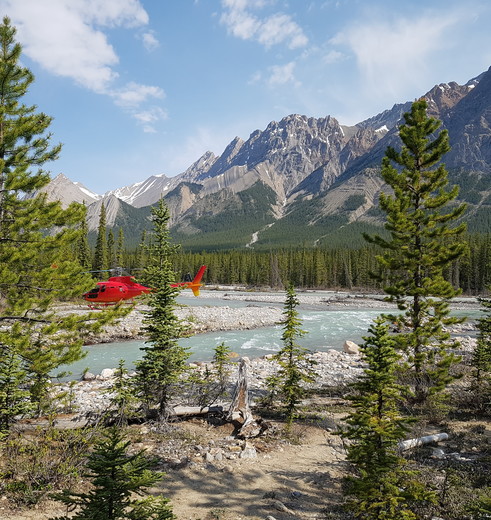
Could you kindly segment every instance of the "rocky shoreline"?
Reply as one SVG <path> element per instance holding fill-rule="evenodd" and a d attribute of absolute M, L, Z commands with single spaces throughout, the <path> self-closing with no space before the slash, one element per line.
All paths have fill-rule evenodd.
<path fill-rule="evenodd" d="M 189 328 L 190 334 L 197 334 L 206 332 L 251 329 L 275 325 L 283 319 L 283 304 L 285 296 L 284 292 L 270 293 L 242 291 L 230 288 L 226 289 L 202 290 L 199 306 L 187 306 L 181 305 L 177 307 L 176 314 Z M 296 294 L 301 306 L 314 309 L 367 308 L 394 309 L 394 305 L 384 301 L 384 295 L 351 293 L 334 291 L 307 291 Z M 144 339 L 141 331 L 142 323 L 147 307 L 143 305 L 138 305 L 126 317 L 116 324 L 106 326 L 104 332 L 87 338 L 87 344 L 94 344 L 129 339 Z M 462 298 L 453 300 L 452 309 L 476 309 L 480 306 L 475 298 Z M 236 307 L 224 305 L 216 306 L 206 303 L 216 299 L 233 302 L 237 301 L 248 302 L 245 307 Z M 461 328 L 462 331 L 473 330 L 473 326 L 464 324 Z"/>
<path fill-rule="evenodd" d="M 204 332 L 246 329 L 275 325 L 283 319 L 283 293 L 252 293 L 217 290 L 203 292 L 199 306 L 179 306 L 176 311 L 177 316 L 184 321 L 192 332 L 196 334 Z M 322 352 L 315 352 L 310 355 L 315 364 L 316 379 L 312 386 L 317 387 L 330 387 L 350 384 L 363 370 L 363 364 L 356 349 L 350 350 L 348 341 L 344 352 L 332 349 Z M 86 374 L 84 381 L 59 384 L 58 390 L 69 393 L 72 404 L 79 414 L 103 411 L 108 407 L 111 395 L 110 390 L 114 380 L 114 367 L 109 367 L 99 375 Z M 358 295 L 325 291 L 301 293 L 297 295 L 301 305 L 321 308 L 327 305 L 337 308 L 341 307 L 366 308 L 394 308 L 382 300 L 384 296 L 372 295 Z M 88 339 L 88 344 L 101 343 L 125 339 L 138 339 L 143 338 L 141 331 L 142 322 L 146 308 L 140 305 L 118 323 L 107 327 L 103 333 Z M 264 389 L 266 379 L 276 371 L 277 367 L 270 354 L 264 357 L 252 359 L 244 358 L 247 364 L 249 383 L 252 395 L 259 395 Z M 467 335 L 474 328 L 472 323 L 466 323 L 454 332 L 461 334 L 462 352 L 470 351 L 475 341 Z M 240 300 L 250 302 L 246 307 L 217 306 L 209 305 L 206 302 L 217 298 L 224 300 Z M 454 302 L 454 308 L 478 309 L 477 300 L 468 298 Z M 230 382 L 235 381 L 238 368 L 238 359 L 232 359 Z M 205 370 L 207 363 L 196 363 L 190 365 L 199 370 Z"/>

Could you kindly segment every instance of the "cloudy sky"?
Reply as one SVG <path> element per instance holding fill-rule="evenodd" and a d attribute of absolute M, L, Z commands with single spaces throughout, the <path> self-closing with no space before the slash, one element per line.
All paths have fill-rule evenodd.
<path fill-rule="evenodd" d="M 270 121 L 295 113 L 314 117 L 335 116 L 341 124 L 354 124 L 397 104 L 417 98 L 438 83 L 454 81 L 462 84 L 491 67 L 491 1 L 479 0 L 337 0 L 0 0 L 0 12 L 10 17 L 17 30 L 17 38 L 23 46 L 23 62 L 37 77 L 25 102 L 54 117 L 51 129 L 55 140 L 64 144 L 60 159 L 47 165 L 53 176 L 62 173 L 99 193 L 134 183 L 156 174 L 177 175 L 209 149 L 218 155 L 236 135 L 246 139 L 255 129 L 264 129 Z"/>

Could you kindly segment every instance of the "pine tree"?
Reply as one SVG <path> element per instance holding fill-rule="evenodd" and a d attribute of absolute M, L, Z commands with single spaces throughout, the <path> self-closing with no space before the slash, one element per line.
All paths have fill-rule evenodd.
<path fill-rule="evenodd" d="M 301 323 L 296 308 L 299 303 L 293 285 L 288 286 L 284 308 L 284 320 L 280 322 L 283 326 L 282 340 L 283 346 L 274 357 L 279 366 L 278 373 L 267 381 L 270 391 L 279 395 L 284 406 L 288 427 L 292 424 L 296 416 L 298 404 L 305 393 L 305 384 L 314 381 L 313 362 L 307 358 L 309 350 L 297 344 L 297 339 L 306 333 L 301 328 Z"/>
<path fill-rule="evenodd" d="M 107 241 L 108 263 L 108 269 L 112 269 L 116 266 L 116 262 L 115 258 L 116 254 L 115 247 L 115 239 L 114 234 L 112 229 L 110 229 L 107 235 Z"/>
<path fill-rule="evenodd" d="M 386 239 L 379 235 L 364 237 L 384 248 L 384 253 L 377 258 L 388 281 L 385 291 L 403 313 L 391 317 L 398 331 L 398 344 L 408 355 L 408 368 L 412 375 L 416 401 L 420 403 L 426 402 L 429 396 L 443 390 L 452 379 L 449 368 L 458 360 L 447 349 L 455 344 L 443 327 L 463 320 L 449 317 L 449 300 L 461 292 L 444 279 L 443 270 L 464 253 L 465 247 L 458 237 L 465 231 L 465 224 L 451 226 L 465 211 L 465 205 L 451 205 L 458 193 L 457 186 L 447 191 L 448 173 L 440 160 L 449 149 L 449 141 L 446 129 L 436 134 L 441 122 L 426 115 L 427 104 L 424 99 L 413 103 L 411 112 L 404 115 L 405 123 L 398 129 L 403 145 L 401 153 L 389 146 L 382 164 L 382 176 L 393 192 L 380 195 L 380 206 L 387 216 L 386 228 L 390 236 Z M 450 205 L 447 213 L 443 210 Z"/>
<path fill-rule="evenodd" d="M 15 350 L 8 347 L 2 344 L 0 356 L 0 441 L 5 432 L 7 432 L 17 416 L 22 415 L 28 412 L 32 409 L 32 405 L 29 399 L 29 391 L 23 388 L 27 377 L 25 370 L 22 369 L 22 360 Z"/>
<path fill-rule="evenodd" d="M 135 258 L 135 266 L 133 267 L 140 268 L 145 268 L 145 252 L 147 248 L 147 235 L 146 230 L 143 230 L 140 238 L 140 242 L 137 248 Z"/>
<path fill-rule="evenodd" d="M 225 394 L 227 384 L 230 374 L 230 357 L 231 349 L 223 342 L 215 347 L 213 359 L 214 370 L 214 374 L 217 385 L 217 398 Z"/>
<path fill-rule="evenodd" d="M 186 362 L 189 356 L 189 352 L 179 344 L 178 339 L 183 335 L 183 326 L 175 314 L 176 300 L 179 291 L 170 284 L 175 281 L 172 266 L 172 256 L 177 252 L 177 247 L 171 244 L 168 228 L 170 213 L 163 199 L 152 210 L 153 233 L 151 243 L 148 247 L 148 255 L 147 266 L 144 271 L 144 277 L 145 283 L 154 289 L 149 296 L 148 304 L 151 309 L 145 314 L 143 330 L 148 338 L 143 358 L 137 365 L 137 384 L 149 414 L 151 405 L 157 405 L 158 420 L 165 420 L 168 413 L 168 407 L 173 388 L 186 369 Z"/>
<path fill-rule="evenodd" d="M 69 491 L 53 495 L 55 499 L 67 505 L 70 512 L 77 508 L 75 513 L 60 517 L 53 517 L 49 520 L 175 520 L 168 498 L 148 496 L 144 498 L 134 498 L 134 495 L 143 496 L 147 494 L 146 490 L 161 479 L 162 475 L 149 469 L 154 461 L 147 459 L 144 455 L 144 450 L 140 451 L 133 455 L 128 455 L 130 441 L 126 441 L 120 430 L 112 427 L 96 445 L 94 451 L 89 455 L 87 466 L 90 471 L 84 476 L 91 482 L 92 487 L 89 491 L 80 493 L 73 493 Z"/>
<path fill-rule="evenodd" d="M 477 320 L 478 333 L 476 346 L 473 352 L 472 360 L 473 374 L 472 372 L 473 388 L 475 399 L 475 403 L 479 406 L 489 407 L 491 404 L 491 300 L 487 298 L 479 298 L 481 308 L 485 315 Z"/>
<path fill-rule="evenodd" d="M 118 363 L 118 368 L 116 372 L 113 385 L 106 390 L 110 395 L 110 409 L 108 413 L 109 419 L 114 421 L 114 424 L 120 426 L 127 425 L 128 420 L 137 416 L 137 406 L 138 400 L 134 391 L 134 386 L 129 376 L 123 358 Z"/>
<path fill-rule="evenodd" d="M 6 16 L 0 28 L 0 370 L 2 381 L 3 403 L 8 402 L 8 409 L 0 409 L 0 423 L 7 426 L 15 418 L 15 410 L 27 409 L 25 392 L 11 392 L 13 380 L 23 390 L 29 390 L 27 401 L 39 402 L 47 393 L 49 374 L 61 364 L 73 362 L 83 357 L 82 340 L 84 331 L 96 329 L 114 313 L 88 314 L 83 318 L 76 316 L 62 316 L 56 313 L 53 305 L 55 301 L 77 298 L 92 285 L 92 277 L 84 273 L 73 250 L 80 237 L 80 227 L 86 213 L 82 204 L 73 204 L 64 210 L 59 202 L 48 202 L 46 195 L 38 191 L 50 181 L 49 174 L 41 168 L 45 163 L 57 159 L 61 145 L 51 146 L 51 134 L 47 133 L 51 120 L 46 114 L 36 112 L 36 106 L 27 106 L 21 102 L 34 78 L 30 71 L 20 65 L 21 47 L 15 40 L 15 30 Z"/>
<path fill-rule="evenodd" d="M 356 476 L 349 478 L 349 497 L 348 508 L 354 512 L 356 518 L 367 520 L 409 520 L 418 518 L 411 510 L 411 504 L 423 500 L 433 500 L 433 494 L 424 492 L 424 486 L 418 483 L 413 472 L 405 470 L 405 462 L 397 453 L 398 442 L 404 438 L 408 428 L 409 421 L 399 414 L 398 407 L 402 399 L 402 387 L 396 383 L 395 368 L 400 357 L 395 350 L 395 340 L 389 333 L 389 326 L 379 317 L 369 329 L 370 334 L 360 348 L 363 359 L 367 365 L 361 378 L 352 385 L 353 392 L 349 397 L 354 410 L 347 417 L 348 428 L 341 435 L 350 440 L 347 450 L 347 460 L 354 465 Z"/>
<path fill-rule="evenodd" d="M 98 231 L 95 248 L 93 267 L 93 271 L 99 271 L 98 276 L 102 279 L 104 275 L 99 272 L 108 270 L 109 266 L 108 251 L 106 229 L 106 212 L 104 203 L 102 201 L 99 217 Z"/>
<path fill-rule="evenodd" d="M 124 233 L 122 228 L 119 228 L 118 235 L 116 250 L 116 257 L 115 259 L 117 268 L 118 267 L 122 267 L 124 264 Z"/>
<path fill-rule="evenodd" d="M 80 264 L 83 268 L 87 270 L 91 269 L 92 265 L 91 256 L 91 250 L 89 245 L 88 236 L 88 227 L 86 218 L 84 217 L 80 224 L 80 237 L 78 241 L 76 249 L 77 253 L 77 257 Z"/>

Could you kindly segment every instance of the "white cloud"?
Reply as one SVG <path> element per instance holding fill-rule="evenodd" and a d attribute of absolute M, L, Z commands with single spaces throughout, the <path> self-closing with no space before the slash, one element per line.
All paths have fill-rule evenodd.
<path fill-rule="evenodd" d="M 330 42 L 335 45 L 346 45 L 354 55 L 363 78 L 363 82 L 369 88 L 383 97 L 386 93 L 394 94 L 401 91 L 406 86 L 420 86 L 423 82 L 431 62 L 430 55 L 443 47 L 448 39 L 448 30 L 458 22 L 460 16 L 449 12 L 445 13 L 440 12 L 434 15 L 421 13 L 418 19 L 402 19 L 394 20 L 377 18 L 377 20 L 354 24 L 336 35 Z M 331 57 L 336 57 L 336 51 L 332 51 Z"/>
<path fill-rule="evenodd" d="M 262 78 L 262 74 L 260 71 L 256 71 L 250 78 L 248 82 L 250 85 L 256 84 L 260 82 Z"/>
<path fill-rule="evenodd" d="M 330 64 L 337 63 L 345 59 L 346 57 L 344 54 L 338 51 L 334 50 L 330 50 L 323 58 L 323 62 L 326 64 Z"/>
<path fill-rule="evenodd" d="M 306 45 L 308 41 L 299 26 L 287 15 L 278 13 L 268 18 L 261 24 L 258 36 L 258 41 L 266 46 L 270 46 L 281 43 L 285 40 L 289 40 L 289 47 L 292 48 L 301 47 Z"/>
<path fill-rule="evenodd" d="M 160 121 L 165 120 L 169 117 L 166 111 L 159 107 L 152 107 L 148 109 L 141 111 L 135 111 L 132 116 L 141 124 L 144 132 L 147 133 L 156 133 L 156 129 L 154 124 Z"/>
<path fill-rule="evenodd" d="M 270 68 L 271 74 L 268 80 L 268 84 L 271 86 L 282 85 L 291 82 L 296 83 L 294 73 L 295 62 L 289 62 L 288 64 L 281 66 L 274 66 Z"/>
<path fill-rule="evenodd" d="M 118 105 L 127 108 L 134 108 L 145 102 L 149 98 L 159 98 L 161 99 L 165 97 L 164 91 L 159 87 L 143 85 L 134 82 L 130 82 L 121 89 L 112 91 L 110 94 Z"/>
<path fill-rule="evenodd" d="M 226 26 L 229 33 L 236 37 L 246 40 L 254 40 L 267 47 L 284 43 L 291 49 L 302 47 L 308 44 L 308 39 L 305 35 L 302 29 L 289 15 L 281 13 L 276 13 L 266 18 L 261 19 L 250 12 L 251 10 L 260 8 L 267 4 L 265 1 L 257 0 L 222 0 L 222 5 L 225 9 L 220 20 L 222 24 Z"/>
<path fill-rule="evenodd" d="M 138 0 L 0 0 L 0 9 L 10 17 L 17 30 L 18 39 L 22 44 L 24 53 L 46 70 L 55 75 L 70 78 L 81 86 L 99 94 L 109 95 L 117 105 L 129 110 L 132 115 L 136 117 L 133 111 L 150 98 L 164 98 L 164 93 L 160 87 L 142 85 L 132 82 L 121 88 L 116 88 L 115 84 L 119 76 L 116 68 L 120 59 L 103 30 L 116 27 L 133 28 L 144 26 L 149 22 L 148 15 Z M 158 45 L 157 40 L 149 30 L 143 36 L 143 41 L 147 48 Z"/>
<path fill-rule="evenodd" d="M 149 51 L 152 51 L 159 47 L 160 44 L 153 31 L 149 31 L 144 33 L 141 37 L 142 40 L 145 48 Z"/>

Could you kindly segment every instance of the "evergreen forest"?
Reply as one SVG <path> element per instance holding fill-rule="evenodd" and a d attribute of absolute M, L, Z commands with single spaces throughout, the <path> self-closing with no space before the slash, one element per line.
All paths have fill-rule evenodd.
<path fill-rule="evenodd" d="M 376 260 L 381 251 L 377 246 L 366 243 L 355 248 L 344 247 L 328 248 L 281 248 L 268 251 L 255 251 L 251 249 L 191 252 L 182 249 L 173 256 L 173 263 L 176 279 L 183 279 L 187 273 L 195 274 L 201 265 L 207 265 L 204 281 L 209 285 L 238 285 L 250 288 L 264 288 L 283 289 L 290 281 L 297 289 L 340 290 L 351 290 L 373 292 L 379 292 L 383 289 L 383 271 Z M 445 269 L 445 278 L 467 295 L 476 295 L 485 294 L 491 282 L 491 233 L 474 233 L 464 236 L 466 247 L 465 254 Z M 140 246 L 117 255 L 113 252 L 108 255 L 113 258 L 112 263 L 106 265 L 105 269 L 121 267 L 137 278 L 146 261 L 144 249 Z M 381 274 L 382 280 L 378 280 L 371 275 L 375 273 Z M 94 264 L 94 270 L 102 268 L 98 264 Z"/>

